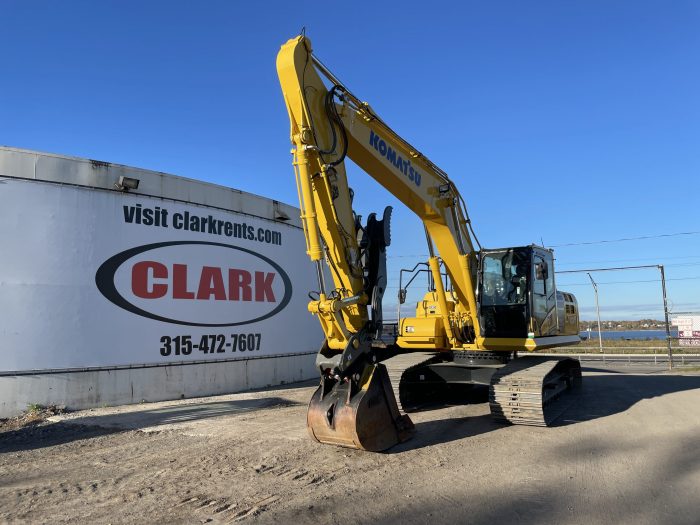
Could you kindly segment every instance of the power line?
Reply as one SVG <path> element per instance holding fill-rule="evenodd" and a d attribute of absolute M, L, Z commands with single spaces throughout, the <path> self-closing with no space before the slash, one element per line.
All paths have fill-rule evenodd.
<path fill-rule="evenodd" d="M 632 258 L 616 259 L 596 260 L 572 262 L 562 262 L 558 263 L 558 267 L 565 266 L 569 266 L 577 264 L 596 264 L 620 262 L 659 260 L 659 257 L 645 257 L 643 258 Z M 429 254 L 403 254 L 397 255 L 387 254 L 387 259 L 416 258 L 427 259 Z M 700 258 L 700 255 L 686 255 L 684 256 L 663 256 L 662 260 L 683 259 L 695 259 Z M 694 262 L 684 263 L 667 264 L 664 266 L 682 265 L 696 265 L 700 263 Z"/>
<path fill-rule="evenodd" d="M 670 267 L 675 267 L 692 266 L 696 266 L 700 265 L 700 262 L 695 262 L 691 263 L 682 263 L 666 264 L 663 266 Z"/>
<path fill-rule="evenodd" d="M 581 273 L 610 271 L 630 270 L 656 268 L 660 269 L 661 265 L 656 264 L 654 265 L 638 265 L 634 266 L 612 267 L 604 268 L 584 269 L 566 270 L 560 271 L 554 272 L 558 274 Z"/>
<path fill-rule="evenodd" d="M 651 279 L 649 280 L 639 280 L 619 281 L 601 282 L 597 282 L 598 285 L 605 284 L 619 284 L 638 283 L 661 282 L 661 279 Z M 693 276 L 695 277 L 671 278 L 666 278 L 666 281 L 695 280 L 700 279 L 700 276 Z M 590 283 L 557 283 L 564 287 L 573 286 L 590 286 Z"/>
<path fill-rule="evenodd" d="M 548 247 L 554 248 L 574 246 L 621 242 L 630 241 L 669 237 L 693 235 L 700 234 L 700 231 L 692 231 L 688 232 L 682 232 L 665 234 L 651 235 L 635 237 L 630 237 L 615 239 L 611 239 L 570 243 L 555 245 L 551 245 Z"/>
<path fill-rule="evenodd" d="M 622 262 L 658 260 L 660 259 L 657 257 L 645 257 L 643 258 L 634 258 L 616 259 L 598 260 L 573 262 L 564 262 L 556 264 L 558 267 L 565 266 L 569 266 L 577 264 L 594 264 L 611 263 Z M 700 258 L 700 255 L 687 255 L 685 256 L 663 256 L 662 260 L 681 259 L 693 259 Z"/>
<path fill-rule="evenodd" d="M 561 271 L 557 270 L 556 273 L 561 274 L 575 273 L 590 272 L 621 270 L 636 269 L 655 269 L 659 268 L 659 265 L 641 265 L 637 266 L 631 266 L 608 268 L 586 269 L 562 270 Z M 666 264 L 662 266 L 666 267 L 677 267 L 700 266 L 700 262 L 694 262 L 690 263 L 682 263 Z"/>
<path fill-rule="evenodd" d="M 615 281 L 609 281 L 599 282 L 596 284 L 618 284 L 637 283 L 660 282 L 662 281 L 659 279 L 650 279 L 646 280 L 637 280 Z M 693 277 L 666 278 L 666 281 L 698 280 L 700 280 L 700 276 L 691 276 Z M 559 282 L 558 284 L 562 286 L 589 286 L 591 283 L 563 283 Z M 393 285 L 389 285 L 384 289 L 398 289 L 398 286 Z"/>

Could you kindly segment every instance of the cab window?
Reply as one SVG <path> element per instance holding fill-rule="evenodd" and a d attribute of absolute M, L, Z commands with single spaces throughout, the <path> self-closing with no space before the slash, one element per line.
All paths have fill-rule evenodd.
<path fill-rule="evenodd" d="M 547 296 L 549 297 L 555 292 L 554 285 L 554 273 L 553 258 L 551 253 L 547 253 L 544 258 L 546 266 L 545 279 L 545 291 Z"/>
<path fill-rule="evenodd" d="M 546 295 L 547 293 L 546 287 L 547 267 L 545 260 L 540 256 L 536 255 L 534 259 L 534 272 L 533 289 L 533 293 L 540 295 Z"/>
<path fill-rule="evenodd" d="M 485 306 L 500 306 L 525 304 L 527 300 L 529 265 L 529 254 L 520 250 L 510 250 L 499 252 L 494 252 L 483 255 L 482 262 L 481 304 Z"/>

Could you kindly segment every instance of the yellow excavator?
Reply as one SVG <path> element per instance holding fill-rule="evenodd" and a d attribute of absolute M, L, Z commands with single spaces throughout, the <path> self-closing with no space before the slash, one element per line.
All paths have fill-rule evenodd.
<path fill-rule="evenodd" d="M 319 442 L 379 452 L 409 439 L 415 430 L 407 412 L 453 385 L 488 385 L 491 414 L 497 419 L 508 423 L 548 426 L 561 412 L 581 383 L 581 368 L 577 359 L 517 355 L 580 342 L 578 308 L 574 295 L 555 289 L 553 251 L 536 245 L 498 249 L 481 248 L 471 226 L 464 201 L 448 175 L 390 128 L 367 103 L 360 100 L 313 54 L 310 40 L 304 34 L 285 42 L 277 56 L 277 70 L 291 124 L 292 153 L 308 255 L 316 266 L 319 290 L 310 294 L 309 311 L 318 317 L 326 337 L 315 361 L 322 379 L 308 406 L 307 423 L 311 436 Z M 420 218 L 424 226 L 429 255 L 428 262 L 400 272 L 399 305 L 405 302 L 408 288 L 420 274 L 427 275 L 428 289 L 412 317 L 399 317 L 394 334 L 385 334 L 381 302 L 387 285 L 386 250 L 390 243 L 390 206 L 379 217 L 372 212 L 365 223 L 352 209 L 354 194 L 346 178 L 345 159 L 352 160 Z"/>

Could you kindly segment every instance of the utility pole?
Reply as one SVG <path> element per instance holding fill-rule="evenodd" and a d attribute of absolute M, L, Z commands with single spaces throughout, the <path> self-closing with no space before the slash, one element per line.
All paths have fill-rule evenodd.
<path fill-rule="evenodd" d="M 666 333 L 667 344 L 669 360 L 669 369 L 672 369 L 674 365 L 673 360 L 671 344 L 671 337 L 668 311 L 665 278 L 664 265 L 657 265 L 660 271 L 661 277 L 663 299 L 665 319 Z"/>
<path fill-rule="evenodd" d="M 603 353 L 602 339 L 601 326 L 599 305 L 598 296 L 598 290 L 597 285 L 593 279 L 590 273 L 587 273 L 591 281 L 592 285 L 594 289 L 596 306 L 597 318 L 599 345 L 600 353 Z M 668 328 L 668 321 L 667 326 Z"/>

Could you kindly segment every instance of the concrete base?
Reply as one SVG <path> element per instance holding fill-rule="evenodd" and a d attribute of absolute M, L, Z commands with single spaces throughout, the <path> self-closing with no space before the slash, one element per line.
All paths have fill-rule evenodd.
<path fill-rule="evenodd" d="M 168 400 L 233 393 L 251 389 L 302 381 L 316 377 L 318 373 L 315 367 L 315 353 L 233 361 L 108 370 L 57 372 L 43 374 L 0 376 L 0 418 L 13 417 L 25 411 L 30 404 L 62 406 L 69 410 Z"/>

